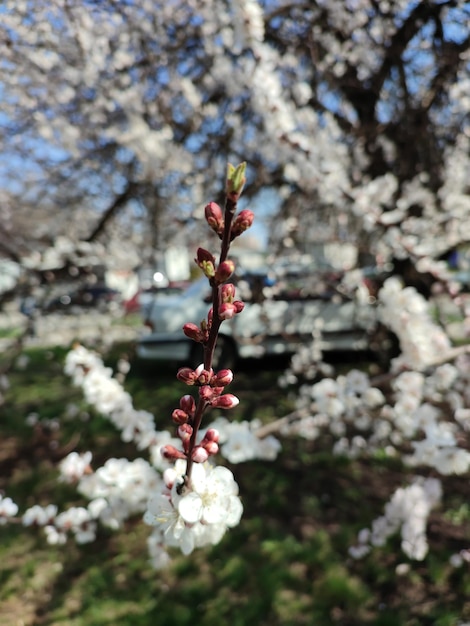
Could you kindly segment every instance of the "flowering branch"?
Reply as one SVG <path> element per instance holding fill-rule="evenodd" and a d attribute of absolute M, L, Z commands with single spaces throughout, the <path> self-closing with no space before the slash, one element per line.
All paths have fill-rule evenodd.
<path fill-rule="evenodd" d="M 234 272 L 235 266 L 233 262 L 227 260 L 231 241 L 244 230 L 239 226 L 243 220 L 248 228 L 254 219 L 251 211 L 243 211 L 242 220 L 235 221 L 236 229 L 232 231 L 232 225 L 237 209 L 237 203 L 246 181 L 245 176 L 246 162 L 235 167 L 229 163 L 227 170 L 225 207 L 223 213 L 216 203 L 212 202 L 205 209 L 207 223 L 221 236 L 221 247 L 218 266 L 215 265 L 215 256 L 200 247 L 197 252 L 196 262 L 207 277 L 212 290 L 212 307 L 209 312 L 207 321 L 201 324 L 200 333 L 192 324 L 190 329 L 186 326 L 186 333 L 193 331 L 192 340 L 201 341 L 204 347 L 204 362 L 193 374 L 186 367 L 178 372 L 178 378 L 189 384 L 199 384 L 199 397 L 193 416 L 188 415 L 188 421 L 178 427 L 178 434 L 183 441 L 184 457 L 177 453 L 178 458 L 188 458 L 184 480 L 186 488 L 190 487 L 191 474 L 193 462 L 204 462 L 210 455 L 218 452 L 218 432 L 213 430 L 210 440 L 205 439 L 197 446 L 197 437 L 205 411 L 211 406 L 228 409 L 238 404 L 238 399 L 230 394 L 221 395 L 224 387 L 232 381 L 233 376 L 230 370 L 223 370 L 214 376 L 212 367 L 217 340 L 221 324 L 243 310 L 243 302 L 235 300 L 235 286 L 226 282 Z"/>
<path fill-rule="evenodd" d="M 251 211 L 245 210 L 236 215 L 238 201 L 245 183 L 246 163 L 236 166 L 228 165 L 225 192 L 224 211 L 213 201 L 205 207 L 206 222 L 222 241 L 218 263 L 212 253 L 202 248 L 197 249 L 195 261 L 207 278 L 212 291 L 212 305 L 205 320 L 199 326 L 189 322 L 182 327 L 185 335 L 203 346 L 203 362 L 195 370 L 185 366 L 178 371 L 177 378 L 186 385 L 198 387 L 198 401 L 189 395 L 182 396 L 178 408 L 173 411 L 172 418 L 177 426 L 177 434 L 181 442 L 181 448 L 168 444 L 161 449 L 165 459 L 175 461 L 175 466 L 164 472 L 164 491 L 150 499 L 144 521 L 156 527 L 154 541 L 178 546 L 187 555 L 197 546 L 218 542 L 226 530 L 239 522 L 243 510 L 238 494 L 238 487 L 229 469 L 205 464 L 208 458 L 219 452 L 219 430 L 210 427 L 198 443 L 198 437 L 204 413 L 210 408 L 231 409 L 240 401 L 232 394 L 223 392 L 233 379 L 232 370 L 224 369 L 214 372 L 213 366 L 215 349 L 221 324 L 243 310 L 244 302 L 235 299 L 235 286 L 228 281 L 235 270 L 235 265 L 228 257 L 231 242 L 251 226 L 254 217 Z"/>

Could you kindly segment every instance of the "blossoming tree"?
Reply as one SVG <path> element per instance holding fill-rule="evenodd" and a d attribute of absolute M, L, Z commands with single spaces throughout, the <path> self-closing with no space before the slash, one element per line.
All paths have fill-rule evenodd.
<path fill-rule="evenodd" d="M 307 245 L 335 215 L 345 214 L 350 235 L 356 232 L 361 248 L 387 258 L 426 262 L 467 238 L 464 227 L 468 211 L 465 173 L 468 169 L 468 94 L 469 6 L 465 1 L 424 2 L 356 0 L 312 3 L 241 0 L 223 2 L 180 0 L 170 5 L 155 0 L 121 5 L 106 0 L 100 3 L 6 2 L 0 27 L 4 50 L 0 67 L 3 115 L 0 124 L 4 147 L 1 243 L 4 253 L 24 252 L 29 237 L 44 247 L 60 234 L 90 240 L 102 237 L 116 216 L 131 215 L 124 227 L 145 215 L 152 225 L 144 242 L 150 250 L 162 228 L 167 238 L 191 218 L 188 228 L 202 220 L 201 208 L 209 193 L 214 198 L 229 155 L 244 156 L 251 172 L 245 195 L 251 197 L 261 188 L 273 188 L 281 202 L 282 220 L 273 221 L 272 246 Z M 39 228 L 50 213 L 51 229 Z M 162 218 L 171 209 L 172 220 Z M 41 213 L 40 224 L 31 218 Z"/>
<path fill-rule="evenodd" d="M 134 408 L 132 400 L 96 355 L 78 346 L 68 356 L 66 368 L 87 398 L 121 430 L 123 439 L 150 453 L 150 460 L 111 459 L 93 472 L 89 453 L 67 457 L 61 465 L 63 480 L 75 482 L 90 504 L 59 513 L 55 508 L 31 508 L 22 515 L 23 524 L 44 526 L 50 542 L 62 542 L 71 532 L 80 543 L 94 539 L 97 521 L 116 528 L 130 515 L 145 513 L 145 521 L 156 526 L 148 545 L 157 568 L 168 561 L 164 545 L 177 545 L 188 555 L 195 547 L 217 542 L 240 518 L 242 509 L 233 475 L 226 468 L 202 464 L 219 452 L 233 463 L 252 458 L 275 459 L 284 436 L 301 436 L 315 441 L 326 434 L 330 450 L 352 458 L 386 456 L 402 461 L 407 480 L 391 495 L 382 515 L 361 531 L 350 554 L 361 558 L 400 530 L 404 553 L 420 561 L 427 554 L 426 521 L 445 493 L 446 476 L 468 474 L 469 385 L 467 347 L 455 347 L 431 314 L 425 298 L 401 279 L 411 267 L 418 277 L 429 276 L 468 317 L 467 305 L 442 258 L 468 238 L 469 202 L 470 6 L 461 0 L 428 2 L 353 0 L 304 3 L 248 0 L 113 3 L 7 1 L 0 26 L 5 52 L 0 62 L 3 109 L 0 128 L 7 149 L 3 161 L 0 245 L 5 253 L 21 257 L 34 245 L 46 247 L 62 232 L 77 240 L 94 241 L 145 216 L 153 228 L 133 230 L 136 244 L 153 248 L 158 232 L 171 236 L 207 223 L 221 239 L 221 257 L 200 246 L 196 259 L 212 287 L 212 312 L 201 326 L 185 325 L 186 335 L 206 346 L 201 368 L 179 370 L 178 379 L 197 390 L 196 398 L 185 394 L 172 416 L 178 436 L 155 430 L 151 414 Z M 237 400 L 223 391 L 233 374 L 212 370 L 212 356 L 219 325 L 243 309 L 228 281 L 233 270 L 228 254 L 229 245 L 252 221 L 248 210 L 234 215 L 245 171 L 230 169 L 224 211 L 215 203 L 205 204 L 209 195 L 220 201 L 219 188 L 228 154 L 248 160 L 247 197 L 253 199 L 264 187 L 274 191 L 281 207 L 272 220 L 269 243 L 273 251 L 305 250 L 318 234 L 337 235 L 337 224 L 374 260 L 394 273 L 377 294 L 381 319 L 400 339 L 400 355 L 381 378 L 356 371 L 337 376 L 321 359 L 315 344 L 298 352 L 284 380 L 306 383 L 299 389 L 295 414 L 260 428 L 219 418 L 209 429 L 201 428 L 202 415 L 211 407 L 230 408 Z M 52 227 L 46 232 L 32 219 L 20 237 L 19 227 L 34 210 Z M 16 517 L 17 506 L 6 496 L 1 502 L 1 521 Z M 467 546 L 461 546 L 452 562 L 460 564 L 469 559 Z M 360 267 L 343 279 L 361 286 Z"/>

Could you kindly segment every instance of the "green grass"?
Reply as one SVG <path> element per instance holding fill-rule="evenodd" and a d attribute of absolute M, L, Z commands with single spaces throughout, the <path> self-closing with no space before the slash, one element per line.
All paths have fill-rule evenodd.
<path fill-rule="evenodd" d="M 348 557 L 347 549 L 355 540 L 357 532 L 382 512 L 386 498 L 405 477 L 399 464 L 386 459 L 352 462 L 331 456 L 327 448 L 300 440 L 287 440 L 277 462 L 252 462 L 232 467 L 242 495 L 245 511 L 240 525 L 228 532 L 220 544 L 185 557 L 176 552 L 172 565 L 164 572 L 154 572 L 148 564 L 146 542 L 149 530 L 139 519 L 130 520 L 120 533 L 101 531 L 97 543 L 80 547 L 71 542 L 61 548 L 48 547 L 42 534 L 0 525 L 0 623 L 4 626 L 32 625 L 65 626 L 236 626 L 359 625 L 396 626 L 456 626 L 459 620 L 470 620 L 470 576 L 466 568 L 455 570 L 448 565 L 448 555 L 469 544 L 468 488 L 464 479 L 456 479 L 446 507 L 431 518 L 429 537 L 432 549 L 423 563 L 410 563 L 410 569 L 398 577 L 395 567 L 408 561 L 398 549 L 398 538 L 358 563 Z M 10 375 L 11 386 L 0 409 L 0 488 L 23 508 L 35 503 L 57 502 L 63 507 L 81 502 L 70 487 L 56 484 L 54 464 L 74 446 L 78 451 L 93 448 L 99 461 L 135 452 L 129 444 L 123 444 L 109 422 L 86 407 L 80 393 L 62 373 L 65 349 L 28 350 L 29 363 L 24 370 L 14 369 Z M 230 390 L 239 395 L 241 403 L 230 415 L 235 419 L 259 418 L 265 423 L 292 410 L 291 398 L 275 384 L 281 371 L 260 364 L 238 372 Z M 136 407 L 153 411 L 159 429 L 168 426 L 170 413 L 185 390 L 175 378 L 174 364 L 151 367 L 135 364 L 126 382 Z M 90 412 L 90 421 L 65 419 L 65 406 L 74 401 L 83 413 Z M 123 352 L 132 353 L 130 345 L 115 346 L 105 359 L 112 366 Z M 26 414 L 36 412 L 45 426 L 32 428 L 24 423 Z M 49 430 L 47 420 L 58 419 L 60 430 Z"/>
<path fill-rule="evenodd" d="M 14 339 L 20 336 L 23 332 L 23 328 L 21 327 L 4 327 L 0 328 L 0 339 Z"/>

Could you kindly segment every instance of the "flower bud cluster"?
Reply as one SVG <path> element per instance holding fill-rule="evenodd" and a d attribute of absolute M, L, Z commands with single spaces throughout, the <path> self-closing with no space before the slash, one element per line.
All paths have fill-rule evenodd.
<path fill-rule="evenodd" d="M 222 239 L 225 223 L 221 207 L 214 202 L 210 202 L 205 208 L 205 217 L 208 224 L 213 231 Z M 254 213 L 248 209 L 244 209 L 236 216 L 231 225 L 230 234 L 230 241 L 233 241 L 234 239 L 242 234 L 252 226 L 254 219 Z"/>
<path fill-rule="evenodd" d="M 213 289 L 218 289 L 218 307 L 217 312 L 220 320 L 223 321 L 232 318 L 244 309 L 244 303 L 239 300 L 235 300 L 235 286 L 231 283 L 226 282 L 233 274 L 235 270 L 235 265 L 233 261 L 229 260 L 224 260 L 217 267 L 215 258 L 211 253 L 202 248 L 198 248 L 197 255 L 195 261 L 206 277 L 208 278 Z M 197 342 L 206 343 L 208 340 L 213 318 L 213 309 L 209 310 L 207 321 L 205 320 L 198 326 L 191 322 L 184 324 L 183 331 L 187 337 Z"/>
<path fill-rule="evenodd" d="M 235 286 L 230 283 L 220 284 L 218 295 L 218 306 L 217 313 L 221 321 L 232 319 L 235 315 L 241 313 L 244 308 L 244 303 L 240 300 L 235 300 Z M 184 334 L 189 338 L 197 342 L 203 343 L 207 343 L 213 320 L 213 311 L 211 307 L 207 320 L 203 320 L 200 326 L 190 322 L 184 324 L 183 329 Z M 218 276 L 220 277 L 219 269 L 224 264 L 221 264 L 213 276 L 218 283 Z M 227 260 L 226 264 L 234 264 Z"/>
<path fill-rule="evenodd" d="M 184 424 L 191 420 L 194 417 L 196 406 L 194 398 L 190 394 L 185 395 L 180 399 L 179 408 L 175 409 L 172 414 L 172 418 L 176 425 L 180 425 Z"/>
<path fill-rule="evenodd" d="M 235 300 L 235 289 L 234 284 L 228 283 L 221 286 L 219 290 L 219 302 L 218 315 L 221 320 L 225 320 L 232 319 L 237 314 L 244 310 L 244 303 L 239 300 Z"/>
<path fill-rule="evenodd" d="M 229 369 L 223 369 L 216 373 L 211 368 L 207 371 L 202 363 L 195 369 L 184 367 L 180 368 L 177 373 L 177 378 L 182 382 L 190 386 L 200 386 L 201 388 L 210 387 L 217 393 L 222 392 L 224 387 L 231 383 L 233 379 L 233 372 Z M 184 396 L 180 402 L 180 409 L 186 410 L 194 411 L 194 404 Z M 182 409 L 181 403 L 183 403 L 185 408 Z M 213 392 L 206 392 L 211 395 Z"/>
<path fill-rule="evenodd" d="M 205 321 L 199 326 L 193 323 L 188 323 L 184 324 L 183 329 L 184 334 L 189 338 L 196 342 L 203 343 L 207 342 L 208 338 L 208 325 Z"/>
<path fill-rule="evenodd" d="M 231 240 L 232 240 L 239 236 L 244 232 L 251 227 L 254 219 L 254 214 L 251 210 L 245 209 L 240 212 L 235 218 L 234 222 L 232 223 L 231 234 Z"/>
<path fill-rule="evenodd" d="M 175 446 L 169 444 L 164 446 L 161 451 L 162 455 L 169 460 L 184 459 L 190 457 L 194 463 L 203 463 L 211 456 L 219 453 L 219 435 L 216 429 L 209 429 L 199 444 L 194 445 L 194 420 L 197 407 L 196 402 L 191 395 L 184 395 L 180 400 L 179 407 L 172 411 L 172 421 L 178 426 L 177 433 L 182 443 L 182 450 L 178 450 Z M 201 363 L 195 370 L 185 367 L 178 369 L 177 378 L 189 386 L 197 386 L 199 390 L 199 398 L 203 403 L 205 407 L 211 407 L 227 409 L 235 407 L 239 402 L 238 398 L 232 394 L 223 394 L 225 386 L 231 383 L 233 379 L 233 372 L 228 369 L 223 369 L 215 373 L 212 368 L 207 371 Z"/>

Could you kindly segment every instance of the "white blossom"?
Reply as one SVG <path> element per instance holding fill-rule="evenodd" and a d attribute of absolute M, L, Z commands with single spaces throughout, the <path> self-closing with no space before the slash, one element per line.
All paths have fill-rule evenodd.
<path fill-rule="evenodd" d="M 350 555 L 356 558 L 361 558 L 367 554 L 369 545 L 376 546 L 383 546 L 388 538 L 400 530 L 402 539 L 401 546 L 406 555 L 410 558 L 416 560 L 423 560 L 428 552 L 428 545 L 426 535 L 426 526 L 428 517 L 432 509 L 439 503 L 442 493 L 442 487 L 439 480 L 430 478 L 426 479 L 417 478 L 409 487 L 397 489 L 390 500 L 386 505 L 384 515 L 373 521 L 371 533 L 366 529 L 361 532 L 358 537 L 358 545 L 350 549 Z"/>
<path fill-rule="evenodd" d="M 13 501 L 10 497 L 4 497 L 0 495 L 0 525 L 6 524 L 9 518 L 15 517 L 18 511 L 18 507 Z"/>
<path fill-rule="evenodd" d="M 56 505 L 51 504 L 44 507 L 38 505 L 34 505 L 25 511 L 22 517 L 22 522 L 24 526 L 29 526 L 36 525 L 41 527 L 52 523 L 56 516 L 58 510 Z"/>
<path fill-rule="evenodd" d="M 71 452 L 66 458 L 61 461 L 59 468 L 62 480 L 68 483 L 76 482 L 89 470 L 92 457 L 92 452 L 87 452 L 79 455 L 77 452 Z"/>
<path fill-rule="evenodd" d="M 238 487 L 234 480 L 233 475 L 227 468 L 205 464 L 193 464 L 190 487 L 182 487 L 182 479 L 186 466 L 186 461 L 177 461 L 173 469 L 166 470 L 164 477 L 166 485 L 163 492 L 157 493 L 149 499 L 144 519 L 147 524 L 159 527 L 163 542 L 169 546 L 178 546 L 184 554 L 190 554 L 196 547 L 218 543 L 227 529 L 237 525 L 240 520 L 243 508 L 238 495 Z"/>

